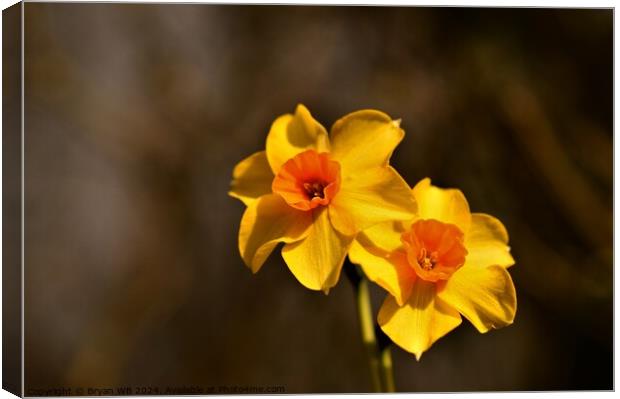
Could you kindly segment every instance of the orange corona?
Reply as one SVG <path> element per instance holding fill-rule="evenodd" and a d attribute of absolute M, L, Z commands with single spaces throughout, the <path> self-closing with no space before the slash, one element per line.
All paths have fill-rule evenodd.
<path fill-rule="evenodd" d="M 272 191 L 282 197 L 288 205 L 297 209 L 306 211 L 321 206 L 327 206 L 338 192 L 340 187 L 340 166 L 338 162 L 331 160 L 328 153 L 319 153 L 314 150 L 306 150 L 285 162 L 274 179 L 272 185 Z"/>
<path fill-rule="evenodd" d="M 456 225 L 445 223 L 432 219 L 415 221 L 410 230 L 402 234 L 401 240 L 406 251 L 408 261 L 420 278 L 427 281 L 436 282 L 440 280 L 446 280 L 459 268 L 464 264 L 467 253 L 463 243 L 464 234 Z"/>

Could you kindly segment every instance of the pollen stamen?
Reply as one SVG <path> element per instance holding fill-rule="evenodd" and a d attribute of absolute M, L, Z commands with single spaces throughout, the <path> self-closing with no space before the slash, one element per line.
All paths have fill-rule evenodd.
<path fill-rule="evenodd" d="M 303 187 L 308 196 L 309 199 L 315 198 L 319 198 L 323 199 L 324 197 L 324 189 L 325 185 L 323 183 L 319 182 L 312 182 L 310 183 L 306 182 L 308 183 L 303 183 Z"/>
<path fill-rule="evenodd" d="M 418 263 L 423 270 L 429 271 L 434 269 L 438 261 L 438 253 L 435 251 L 429 254 L 424 246 L 420 251 L 418 258 Z"/>

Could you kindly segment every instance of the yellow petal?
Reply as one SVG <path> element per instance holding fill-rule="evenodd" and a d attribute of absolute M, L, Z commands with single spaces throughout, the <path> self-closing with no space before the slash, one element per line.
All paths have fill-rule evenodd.
<path fill-rule="evenodd" d="M 401 248 L 402 246 L 401 235 L 405 232 L 404 225 L 406 224 L 399 221 L 391 221 L 377 224 L 363 230 L 358 237 L 359 241 L 364 240 L 363 245 L 367 247 L 370 246 L 382 249 L 387 252 L 391 252 Z"/>
<path fill-rule="evenodd" d="M 352 263 L 360 265 L 368 278 L 386 290 L 394 297 L 399 306 L 402 306 L 408 299 L 416 277 L 414 270 L 409 266 L 406 253 L 402 251 L 386 252 L 370 245 L 363 233 L 360 233 L 349 249 L 349 258 Z"/>
<path fill-rule="evenodd" d="M 307 108 L 300 103 L 297 107 L 294 115 L 288 114 L 281 116 L 274 121 L 266 140 L 266 151 L 269 164 L 274 174 L 277 174 L 282 164 L 299 153 L 309 149 L 313 149 L 319 152 L 325 152 L 329 151 L 329 143 L 327 133 L 324 127 L 313 118 Z"/>
<path fill-rule="evenodd" d="M 435 219 L 441 222 L 454 224 L 458 226 L 464 233 L 468 231 L 471 221 L 471 215 L 467 201 L 462 192 L 457 189 L 442 189 L 431 185 L 431 181 L 428 177 L 422 180 L 413 188 L 413 192 L 418 205 L 418 214 L 421 219 Z"/>
<path fill-rule="evenodd" d="M 456 309 L 472 323 L 482 334 L 493 328 L 499 328 L 513 323 L 516 311 L 516 292 L 511 278 L 506 268 L 496 265 L 480 268 L 463 266 L 448 279 L 443 288 L 439 290 L 438 296 L 448 304 Z"/>
<path fill-rule="evenodd" d="M 314 220 L 308 236 L 303 241 L 285 245 L 282 251 L 282 255 L 289 268 L 301 284 L 310 289 L 327 291 L 337 283 L 346 254 L 352 241 L 352 237 L 346 237 L 337 232 L 332 226 L 329 219 L 327 209 L 322 208 L 311 212 L 314 216 Z"/>
<path fill-rule="evenodd" d="M 507 245 L 508 241 L 508 234 L 502 223 L 497 219 L 489 215 L 478 213 L 472 213 L 472 225 L 469 230 L 465 235 L 465 245 L 468 251 L 466 259 L 466 264 L 479 267 L 486 267 L 492 265 L 498 265 L 508 267 L 515 263 L 513 258 L 510 253 L 510 247 Z"/>
<path fill-rule="evenodd" d="M 351 235 L 379 223 L 390 221 L 411 219 L 415 216 L 416 204 L 412 193 L 407 184 L 393 168 L 388 166 L 384 168 L 376 168 L 370 169 L 363 173 L 342 180 L 340 190 L 336 195 L 329 206 L 330 216 L 335 228 L 346 235 Z"/>
<path fill-rule="evenodd" d="M 310 213 L 301 211 L 288 206 L 279 195 L 270 194 L 261 197 L 257 200 L 252 202 L 246 209 L 241 220 L 239 232 L 239 247 L 240 253 L 245 263 L 256 274 L 266 259 L 279 242 L 289 243 L 301 240 L 309 233 L 309 228 L 312 224 L 312 217 Z"/>
<path fill-rule="evenodd" d="M 272 193 L 271 186 L 274 176 L 268 164 L 265 151 L 255 153 L 237 164 L 233 171 L 233 180 L 231 183 L 231 189 L 228 194 L 233 197 L 241 200 L 244 204 L 248 205 L 260 196 Z"/>
<path fill-rule="evenodd" d="M 461 322 L 461 317 L 457 311 L 436 298 L 435 285 L 417 278 L 407 304 L 399 307 L 393 296 L 388 295 L 379 312 L 378 322 L 382 329 L 391 339 L 394 343 L 415 355 L 418 361 L 423 353 L 429 349 L 433 343 L 458 326 Z"/>
<path fill-rule="evenodd" d="M 404 137 L 404 131 L 400 129 L 398 121 L 394 121 L 387 115 L 381 112 L 373 110 L 362 110 L 347 115 L 335 122 L 331 130 L 331 153 L 333 158 L 341 163 L 341 172 L 344 177 L 349 174 L 356 174 L 370 168 L 379 167 L 387 165 L 392 152 Z"/>

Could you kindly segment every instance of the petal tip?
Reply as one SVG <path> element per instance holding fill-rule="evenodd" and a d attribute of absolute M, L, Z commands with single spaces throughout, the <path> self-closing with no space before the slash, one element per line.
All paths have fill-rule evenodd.
<path fill-rule="evenodd" d="M 478 326 L 474 326 L 478 331 L 479 333 L 483 334 L 487 334 L 492 329 L 496 328 L 495 326 L 489 327 L 486 326 L 482 327 Z"/>
<path fill-rule="evenodd" d="M 302 113 L 310 113 L 307 107 L 302 103 L 298 103 L 295 109 L 295 113 L 297 114 Z"/>
<path fill-rule="evenodd" d="M 426 177 L 422 179 L 417 183 L 415 185 L 412 189 L 414 190 L 419 189 L 427 188 L 433 185 L 431 183 L 431 178 L 427 177 Z"/>

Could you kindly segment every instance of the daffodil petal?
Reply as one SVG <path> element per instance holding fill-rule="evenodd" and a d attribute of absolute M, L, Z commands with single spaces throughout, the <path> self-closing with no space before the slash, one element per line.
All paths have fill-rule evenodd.
<path fill-rule="evenodd" d="M 465 235 L 465 245 L 468 251 L 467 259 L 465 264 L 480 267 L 486 267 L 492 265 L 499 265 L 504 267 L 508 267 L 516 263 L 510 253 L 510 247 L 507 245 L 508 241 L 508 234 L 504 226 L 499 220 L 492 216 L 480 213 L 472 213 L 472 225 L 469 230 Z"/>
<path fill-rule="evenodd" d="M 233 171 L 233 179 L 229 193 L 230 196 L 240 199 L 244 204 L 248 205 L 259 197 L 272 192 L 271 187 L 274 175 L 270 168 L 267 160 L 265 151 L 255 153 L 237 164 Z"/>
<path fill-rule="evenodd" d="M 499 328 L 511 324 L 514 319 L 517 306 L 515 288 L 509 273 L 504 267 L 495 265 L 484 268 L 479 268 L 463 266 L 448 279 L 443 288 L 439 290 L 437 296 L 456 309 L 464 316 L 483 334 L 493 328 Z"/>
<path fill-rule="evenodd" d="M 294 115 L 286 114 L 276 119 L 272 125 L 266 140 L 266 153 L 269 164 L 274 174 L 277 174 L 281 166 L 288 160 L 292 158 L 299 153 L 309 149 L 313 149 L 319 152 L 325 152 L 329 151 L 329 141 L 327 133 L 324 127 L 312 117 L 307 108 L 300 103 L 297 107 Z"/>
<path fill-rule="evenodd" d="M 432 186 L 430 178 L 425 178 L 415 185 L 413 191 L 418 207 L 418 214 L 421 219 L 435 219 L 441 222 L 454 224 L 458 226 L 463 232 L 467 232 L 471 223 L 471 215 L 468 203 L 465 197 L 461 191 L 457 189 L 444 189 Z"/>
<path fill-rule="evenodd" d="M 363 236 L 364 243 L 363 245 L 367 247 L 370 246 L 378 248 L 388 252 L 394 251 L 402 247 L 401 235 L 405 232 L 405 230 L 402 222 L 398 221 L 390 221 L 377 224 L 363 230 L 363 231 L 358 238 L 361 242 Z"/>
<path fill-rule="evenodd" d="M 382 329 L 391 339 L 395 343 L 407 351 L 413 353 L 419 361 L 421 354 L 430 348 L 433 343 L 458 326 L 461 322 L 461 317 L 457 311 L 436 298 L 436 289 L 434 284 L 417 279 L 407 303 L 403 306 L 399 306 L 394 297 L 388 295 L 379 312 L 378 322 Z"/>
<path fill-rule="evenodd" d="M 336 231 L 332 226 L 329 219 L 327 210 L 324 208 L 310 212 L 315 216 L 308 236 L 304 240 L 291 244 L 285 245 L 282 251 L 282 255 L 288 267 L 301 284 L 310 289 L 327 291 L 337 283 L 345 257 L 353 238 L 344 236 Z"/>
<path fill-rule="evenodd" d="M 402 251 L 386 252 L 372 246 L 367 246 L 366 238 L 360 233 L 349 249 L 349 258 L 352 263 L 360 265 L 368 278 L 383 288 L 394 297 L 399 306 L 402 306 L 408 299 L 412 289 L 416 276 L 413 268 L 409 266 L 406 254 Z"/>
<path fill-rule="evenodd" d="M 312 217 L 310 213 L 297 210 L 287 205 L 281 197 L 270 193 L 249 204 L 242 217 L 239 232 L 239 251 L 246 265 L 255 273 L 259 270 L 268 256 L 279 242 L 290 243 L 303 239 L 309 233 L 309 229 L 312 224 Z"/>
<path fill-rule="evenodd" d="M 331 154 L 334 159 L 340 162 L 343 176 L 359 173 L 367 169 L 387 165 L 392 153 L 404 136 L 404 132 L 399 126 L 399 122 L 392 120 L 387 114 L 374 110 L 363 110 L 348 114 L 334 123 L 331 130 Z"/>
<path fill-rule="evenodd" d="M 374 168 L 355 176 L 342 180 L 340 190 L 331 202 L 329 209 L 331 219 L 336 229 L 346 235 L 351 235 L 379 223 L 390 221 L 411 219 L 415 216 L 416 204 L 412 193 L 407 184 L 393 168 L 388 166 L 384 168 Z"/>

